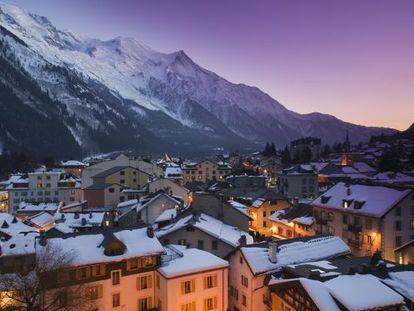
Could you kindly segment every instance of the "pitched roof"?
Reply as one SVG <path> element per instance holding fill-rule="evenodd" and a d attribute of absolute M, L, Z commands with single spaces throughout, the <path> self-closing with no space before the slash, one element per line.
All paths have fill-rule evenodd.
<path fill-rule="evenodd" d="M 124 169 L 129 168 L 140 172 L 144 174 L 149 175 L 149 174 L 137 168 L 130 166 L 116 166 L 100 172 L 92 176 L 92 178 L 100 178 L 108 176 L 113 174 Z"/>
<path fill-rule="evenodd" d="M 331 209 L 337 209 L 346 212 L 368 215 L 376 217 L 381 217 L 412 191 L 408 189 L 400 189 L 376 185 L 354 184 L 348 185 L 342 182 L 335 185 L 311 203 L 314 205 Z M 348 201 L 346 209 L 344 206 L 344 201 Z M 355 202 L 359 202 L 356 205 Z"/>

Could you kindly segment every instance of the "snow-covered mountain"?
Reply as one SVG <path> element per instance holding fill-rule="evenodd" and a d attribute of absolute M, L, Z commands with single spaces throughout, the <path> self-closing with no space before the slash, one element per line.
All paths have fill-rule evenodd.
<path fill-rule="evenodd" d="M 309 135 L 321 137 L 325 144 L 343 140 L 347 131 L 354 141 L 365 141 L 373 134 L 392 131 L 388 129 L 362 127 L 344 122 L 332 116 L 316 113 L 302 115 L 289 110 L 257 88 L 230 82 L 196 64 L 182 51 L 167 54 L 158 52 L 132 38 L 118 37 L 109 41 L 87 38 L 55 28 L 47 18 L 29 13 L 14 6 L 0 3 L 0 112 L 0 142 L 12 148 L 25 148 L 39 153 L 66 156 L 77 153 L 82 149 L 89 151 L 109 151 L 117 149 L 128 149 L 151 152 L 166 150 L 203 151 L 216 147 L 237 148 L 273 140 L 280 147 L 292 139 Z"/>

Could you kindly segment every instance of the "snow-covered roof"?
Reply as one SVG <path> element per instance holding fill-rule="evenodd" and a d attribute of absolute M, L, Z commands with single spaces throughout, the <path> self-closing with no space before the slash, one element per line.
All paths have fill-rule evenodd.
<path fill-rule="evenodd" d="M 68 212 L 63 213 L 56 213 L 54 218 L 56 223 L 54 228 L 64 233 L 70 233 L 79 228 L 83 228 L 98 227 L 104 222 L 105 212 L 74 212 L 76 213 Z"/>
<path fill-rule="evenodd" d="M 360 275 L 341 275 L 325 282 L 324 283 L 328 288 L 331 295 L 349 310 L 353 311 L 366 310 L 373 310 L 403 304 L 403 297 L 387 286 L 382 283 L 379 279 L 371 275 Z"/>
<path fill-rule="evenodd" d="M 228 203 L 235 209 L 248 216 L 249 216 L 247 206 L 241 203 L 237 202 L 233 200 L 229 200 Z"/>
<path fill-rule="evenodd" d="M 155 220 L 154 223 L 156 223 L 170 220 L 175 218 L 177 214 L 177 210 L 174 208 L 164 210 Z"/>
<path fill-rule="evenodd" d="M 74 160 L 69 160 L 67 161 L 61 161 L 60 164 L 62 167 L 82 166 L 86 166 L 86 164 L 80 161 Z"/>
<path fill-rule="evenodd" d="M 167 178 L 182 178 L 182 171 L 180 167 L 175 167 L 169 166 L 165 168 L 164 177 Z"/>
<path fill-rule="evenodd" d="M 27 219 L 28 222 L 36 226 L 41 228 L 45 227 L 54 223 L 54 217 L 50 214 L 46 212 L 41 212 L 38 214 L 34 215 Z"/>
<path fill-rule="evenodd" d="M 334 209 L 339 209 L 347 212 L 364 214 L 377 217 L 381 217 L 383 215 L 403 198 L 411 192 L 411 190 L 400 190 L 388 187 L 373 185 L 354 184 L 348 185 L 342 182 L 335 185 L 311 203 L 314 205 Z M 344 200 L 348 201 L 348 207 L 344 209 Z M 359 202 L 357 208 L 355 208 L 355 202 Z"/>
<path fill-rule="evenodd" d="M 248 233 L 241 230 L 235 227 L 228 225 L 217 219 L 207 215 L 208 214 L 201 213 L 197 218 L 192 215 L 181 218 L 174 223 L 168 226 L 162 228 L 156 231 L 156 235 L 160 237 L 164 236 L 172 232 L 174 232 L 189 225 L 191 225 L 196 228 L 234 247 L 239 246 L 239 241 L 243 234 L 246 238 L 247 245 L 253 243 L 253 239 Z"/>
<path fill-rule="evenodd" d="M 298 217 L 293 219 L 293 221 L 304 225 L 311 226 L 313 224 L 314 220 L 314 218 L 310 216 L 306 217 L 305 216 L 303 217 Z"/>
<path fill-rule="evenodd" d="M 166 253 L 162 258 L 162 266 L 157 270 L 163 275 L 168 278 L 201 272 L 224 268 L 229 266 L 228 262 L 208 252 L 194 248 L 186 248 L 185 246 L 173 245 L 168 245 L 165 247 Z"/>
<path fill-rule="evenodd" d="M 5 241 L 1 241 L 1 253 L 0 257 L 13 256 L 19 256 L 23 255 L 34 254 L 35 250 L 35 239 L 39 234 L 36 232 L 31 232 L 27 233 L 22 233 L 14 234 L 9 240 Z"/>
<path fill-rule="evenodd" d="M 340 311 L 340 309 L 331 295 L 330 296 L 329 290 L 325 284 L 321 282 L 309 279 L 299 278 L 300 283 L 309 295 L 318 308 L 322 311 Z"/>
<path fill-rule="evenodd" d="M 18 212 L 30 212 L 43 211 L 54 212 L 58 209 L 61 204 L 62 203 L 48 203 L 42 202 L 38 203 L 20 202 L 19 205 L 17 213 Z"/>
<path fill-rule="evenodd" d="M 120 202 L 117 206 L 117 208 L 121 208 L 131 206 L 138 204 L 138 200 L 136 199 L 130 199 L 132 200 L 123 201 L 125 202 Z"/>
<path fill-rule="evenodd" d="M 353 162 L 353 167 L 359 171 L 361 173 L 371 173 L 376 172 L 376 169 L 367 164 L 368 163 L 362 162 Z"/>
<path fill-rule="evenodd" d="M 350 253 L 350 249 L 339 237 L 333 236 L 320 236 L 318 237 L 310 238 L 306 240 L 290 239 L 283 240 L 283 244 L 278 247 L 277 256 L 277 262 L 274 263 L 269 260 L 269 248 L 265 245 L 242 247 L 241 251 L 254 274 L 264 273 L 279 269 L 284 266 L 294 264 L 331 258 Z"/>
<path fill-rule="evenodd" d="M 390 172 L 385 172 L 376 174 L 373 178 L 376 180 L 383 182 L 392 183 L 414 183 L 414 177 L 412 176 L 407 175 L 400 172 L 392 172 L 388 171 Z"/>
<path fill-rule="evenodd" d="M 19 218 L 7 213 L 0 213 L 0 232 L 3 232 L 11 236 L 12 236 L 19 233 L 26 232 L 36 231 L 36 229 L 26 224 L 19 219 Z"/>
<path fill-rule="evenodd" d="M 127 229 L 113 232 L 116 238 L 126 246 L 125 252 L 121 255 L 108 256 L 104 254 L 104 248 L 102 244 L 106 232 L 95 234 L 90 233 L 84 234 L 73 234 L 66 236 L 47 239 L 47 243 L 60 249 L 64 249 L 75 254 L 74 259 L 71 263 L 73 265 L 85 265 L 95 263 L 126 260 L 130 258 L 157 255 L 164 253 L 164 249 L 156 237 L 151 238 L 147 236 L 147 228 L 139 228 L 135 229 Z M 37 248 L 42 247 L 38 242 L 36 245 Z"/>
<path fill-rule="evenodd" d="M 401 271 L 397 272 L 389 272 L 388 274 L 388 278 L 381 280 L 402 295 L 412 301 L 414 301 L 414 271 Z"/>

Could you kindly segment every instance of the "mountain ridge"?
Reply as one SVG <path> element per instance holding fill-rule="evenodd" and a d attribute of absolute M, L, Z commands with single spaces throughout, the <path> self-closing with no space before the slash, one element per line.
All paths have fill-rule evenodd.
<path fill-rule="evenodd" d="M 273 141 L 280 147 L 298 137 L 311 135 L 321 137 L 324 143 L 331 143 L 342 140 L 348 131 L 353 142 L 368 140 L 371 135 L 394 132 L 392 129 L 361 126 L 342 121 L 333 116 L 320 113 L 301 114 L 291 111 L 257 87 L 233 83 L 213 72 L 197 64 L 183 51 L 164 53 L 156 51 L 133 38 L 118 37 L 106 41 L 88 38 L 70 32 L 57 29 L 48 18 L 27 12 L 14 6 L 0 4 L 0 40 L 2 48 L 0 56 L 18 71 L 24 72 L 52 101 L 60 103 L 66 112 L 60 119 L 60 123 L 67 128 L 81 149 L 90 152 L 108 152 L 112 148 L 124 149 L 129 147 L 154 152 L 162 148 L 194 152 L 193 144 L 199 142 L 201 153 L 219 147 L 240 149 L 246 147 L 251 148 L 266 141 Z M 18 83 L 13 84 L 0 74 L 0 81 L 12 89 L 14 93 L 21 93 Z M 7 132 L 13 136 L 15 129 L 8 127 L 0 135 L 0 140 L 6 145 L 10 143 Z M 123 144 L 116 142 L 112 135 L 122 135 L 130 138 L 122 138 Z M 60 115 L 54 115 L 57 121 Z"/>

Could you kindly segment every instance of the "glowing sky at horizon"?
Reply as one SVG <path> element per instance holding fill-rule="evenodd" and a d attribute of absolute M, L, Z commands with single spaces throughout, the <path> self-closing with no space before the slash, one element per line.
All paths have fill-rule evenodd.
<path fill-rule="evenodd" d="M 235 83 L 244 83 L 258 87 L 279 101 L 287 108 L 302 113 L 317 112 L 328 113 L 346 121 L 364 125 L 383 126 L 405 129 L 414 122 L 414 0 L 314 0 L 310 1 L 290 0 L 213 0 L 207 1 L 185 0 L 117 0 L 59 0 L 16 0 L 0 1 L 15 4 L 30 11 L 49 17 L 56 26 L 89 36 L 108 39 L 119 35 L 134 37 L 157 50 L 170 52 L 182 49 L 197 63 Z"/>

